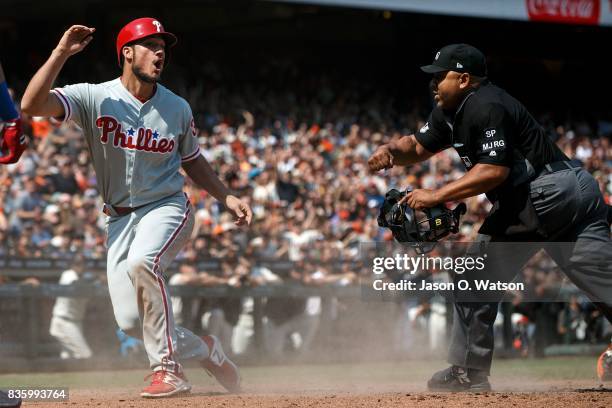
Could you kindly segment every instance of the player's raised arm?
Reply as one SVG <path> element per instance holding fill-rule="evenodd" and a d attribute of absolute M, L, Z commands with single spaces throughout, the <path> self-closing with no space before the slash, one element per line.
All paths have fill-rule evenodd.
<path fill-rule="evenodd" d="M 23 96 L 21 104 L 21 111 L 30 115 L 60 117 L 65 114 L 63 105 L 50 91 L 52 86 L 64 64 L 68 58 L 84 49 L 87 44 L 91 41 L 93 33 L 96 29 L 80 25 L 74 25 L 66 31 L 46 62 L 36 73 L 30 81 Z"/>

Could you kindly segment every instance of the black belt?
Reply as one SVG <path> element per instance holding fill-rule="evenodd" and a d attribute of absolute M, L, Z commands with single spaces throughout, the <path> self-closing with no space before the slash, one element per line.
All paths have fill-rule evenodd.
<path fill-rule="evenodd" d="M 113 206 L 106 204 L 105 203 L 102 212 L 108 216 L 114 216 L 116 213 L 118 216 L 122 216 L 127 215 L 138 209 L 143 207 L 144 205 L 143 206 L 133 207 L 125 207 Z M 111 207 L 114 212 L 114 215 L 111 209 Z"/>
<path fill-rule="evenodd" d="M 568 161 L 558 161 L 550 163 L 544 165 L 542 169 L 538 174 L 538 176 L 541 176 L 554 173 L 560 171 L 577 168 L 580 168 L 581 166 L 572 163 Z"/>

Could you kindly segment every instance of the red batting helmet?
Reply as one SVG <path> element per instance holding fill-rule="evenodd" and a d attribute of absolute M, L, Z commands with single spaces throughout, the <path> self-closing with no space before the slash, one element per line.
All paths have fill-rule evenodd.
<path fill-rule="evenodd" d="M 173 34 L 165 31 L 161 23 L 154 18 L 144 17 L 132 21 L 125 25 L 120 31 L 117 37 L 116 44 L 118 60 L 120 67 L 121 65 L 122 48 L 132 42 L 148 37 L 156 35 L 160 35 L 165 39 L 167 49 L 174 46 L 177 41 L 177 37 Z"/>

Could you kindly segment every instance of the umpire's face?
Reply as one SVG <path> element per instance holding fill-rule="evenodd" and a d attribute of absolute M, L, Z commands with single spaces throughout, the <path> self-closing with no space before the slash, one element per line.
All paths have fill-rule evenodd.
<path fill-rule="evenodd" d="M 461 73 L 454 71 L 444 71 L 433 75 L 431 86 L 434 95 L 434 99 L 438 107 L 442 108 L 443 110 L 452 111 L 458 107 L 470 85 L 470 75 L 466 73 Z"/>

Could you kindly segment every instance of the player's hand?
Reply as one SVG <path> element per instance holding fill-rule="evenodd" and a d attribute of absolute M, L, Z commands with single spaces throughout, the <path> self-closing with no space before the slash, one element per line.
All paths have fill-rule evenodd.
<path fill-rule="evenodd" d="M 225 201 L 225 204 L 227 208 L 232 214 L 236 220 L 235 219 L 235 224 L 238 226 L 246 225 L 244 224 L 250 225 L 252 217 L 252 211 L 247 203 L 232 195 L 228 195 Z"/>
<path fill-rule="evenodd" d="M 73 25 L 64 33 L 56 48 L 57 51 L 68 56 L 73 55 L 83 50 L 92 39 L 92 34 L 95 32 L 95 28 L 91 28 L 81 25 Z"/>
<path fill-rule="evenodd" d="M 371 172 L 375 172 L 383 169 L 387 169 L 393 167 L 393 156 L 389 149 L 386 145 L 382 145 L 374 152 L 368 160 L 368 165 Z"/>
<path fill-rule="evenodd" d="M 412 208 L 417 210 L 421 210 L 433 207 L 439 203 L 437 196 L 435 191 L 426 189 L 416 189 L 407 193 L 405 197 L 400 200 L 400 203 L 406 203 Z"/>

